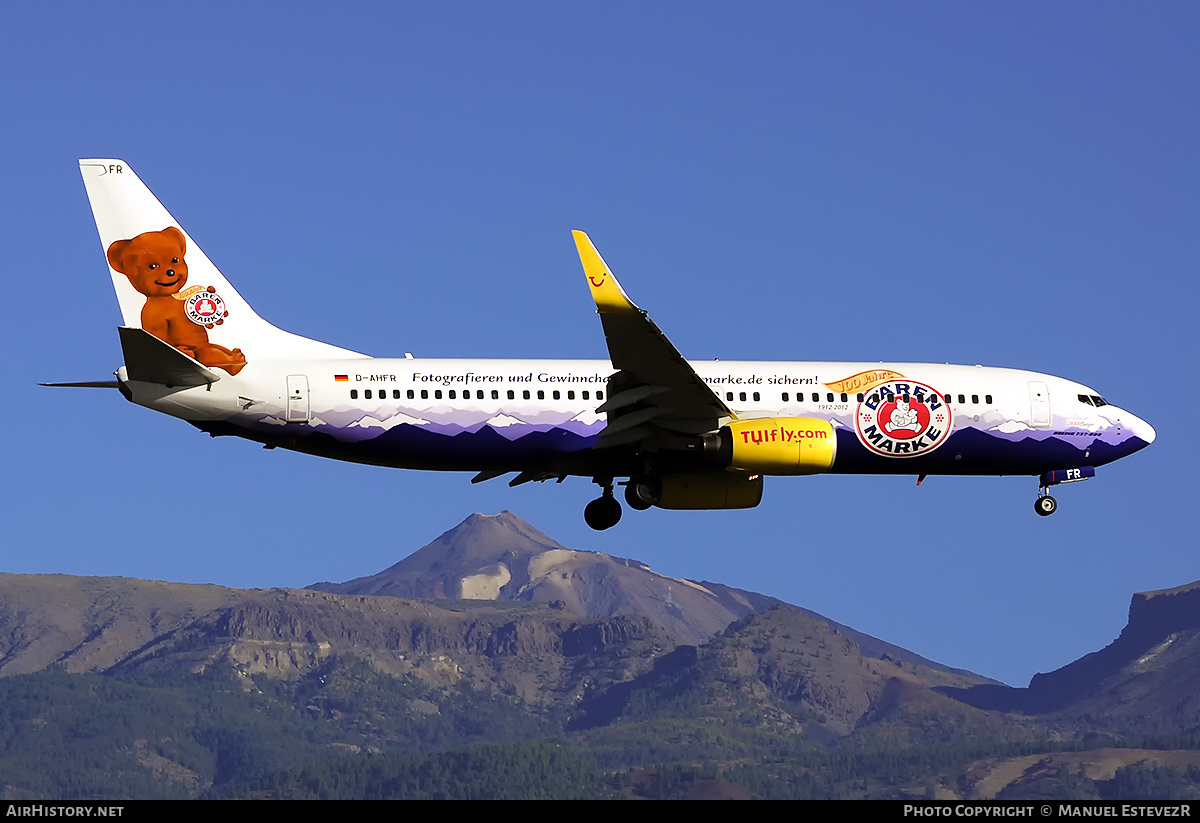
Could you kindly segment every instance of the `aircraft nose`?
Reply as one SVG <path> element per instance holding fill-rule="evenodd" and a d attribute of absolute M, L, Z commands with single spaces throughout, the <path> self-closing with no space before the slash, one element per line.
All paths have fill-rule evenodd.
<path fill-rule="evenodd" d="M 1136 436 L 1145 441 L 1147 445 L 1153 442 L 1156 437 L 1156 431 L 1149 423 L 1131 414 L 1130 427 Z"/>
<path fill-rule="evenodd" d="M 1156 431 L 1150 424 L 1136 416 L 1126 411 L 1122 410 L 1119 418 L 1121 423 L 1133 436 L 1144 442 L 1136 448 L 1140 449 L 1153 442 L 1156 437 Z"/>

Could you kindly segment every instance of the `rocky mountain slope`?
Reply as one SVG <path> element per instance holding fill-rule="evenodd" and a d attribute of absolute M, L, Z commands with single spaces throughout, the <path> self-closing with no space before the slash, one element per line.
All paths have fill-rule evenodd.
<path fill-rule="evenodd" d="M 987 735 L 997 739 L 1028 736 L 1028 727 L 1023 722 L 975 710 L 938 693 L 936 686 L 962 686 L 980 681 L 937 668 L 866 656 L 854 640 L 831 631 L 827 623 L 785 605 L 743 618 L 700 648 L 683 646 L 659 659 L 651 672 L 618 686 L 589 709 L 588 724 L 680 714 L 719 723 L 735 718 L 741 728 L 796 737 L 822 746 L 851 740 L 890 744 L 943 743 Z"/>
<path fill-rule="evenodd" d="M 1166 590 L 1136 593 L 1131 600 L 1128 622 L 1117 639 L 1103 649 L 1087 655 L 1052 672 L 1036 675 L 1027 688 L 1020 689 L 984 684 L 953 695 L 980 708 L 1036 714 L 1054 714 L 1102 718 L 1106 729 L 1125 731 L 1136 728 L 1145 733 L 1200 733 L 1200 581 Z"/>
<path fill-rule="evenodd" d="M 649 668 L 655 658 L 675 646 L 643 617 L 632 615 L 594 621 L 559 610 L 508 604 L 439 604 L 394 598 L 351 596 L 290 589 L 236 590 L 216 586 L 162 583 L 121 578 L 20 575 L 0 575 L 0 677 L 57 667 L 72 673 L 203 673 L 215 668 L 242 678 L 296 679 L 311 675 L 337 656 L 351 655 L 392 676 L 412 676 L 427 683 L 466 685 L 477 691 L 513 694 L 530 703 L 577 702 L 585 690 L 626 680 Z"/>
<path fill-rule="evenodd" d="M 703 779 L 746 797 L 907 797 L 1200 796 L 1200 583 L 1134 596 L 1128 626 L 1111 645 L 1015 690 L 935 663 L 796 607 L 719 584 L 667 578 L 635 560 L 566 548 L 508 512 L 492 517 L 475 515 L 390 569 L 360 580 L 305 589 L 242 590 L 129 579 L 0 574 L 0 775 L 4 794 L 35 797 L 82 791 L 99 797 L 117 774 L 131 797 L 250 793 L 252 785 L 290 785 L 287 796 L 323 796 L 300 772 L 279 772 L 303 760 L 319 771 L 347 757 L 364 749 L 420 757 L 475 743 L 557 741 L 551 749 L 520 749 L 534 767 L 561 745 L 600 771 L 628 769 L 661 788 L 673 775 L 646 765 L 706 763 Z M 47 776 L 69 761 L 60 782 Z"/>
<path fill-rule="evenodd" d="M 731 589 L 717 593 L 693 581 L 668 578 L 637 561 L 601 553 L 573 550 L 550 538 L 509 511 L 493 516 L 473 515 L 431 543 L 378 574 L 342 583 L 317 583 L 310 589 L 347 594 L 363 594 L 432 599 L 514 600 L 544 604 L 559 603 L 569 612 L 584 616 L 605 617 L 620 614 L 644 614 L 680 643 L 700 644 L 737 618 L 756 611 L 749 601 Z"/>
<path fill-rule="evenodd" d="M 508 510 L 493 516 L 474 514 L 421 549 L 380 573 L 342 583 L 321 582 L 308 588 L 332 593 L 379 595 L 429 599 L 456 598 L 558 604 L 569 612 L 589 617 L 641 614 L 678 643 L 700 646 L 736 620 L 786 604 L 778 599 L 717 583 L 674 578 L 656 572 L 640 561 L 597 552 L 573 550 L 557 542 Z M 867 656 L 941 670 L 951 675 L 982 681 L 977 675 L 938 664 L 902 648 L 832 621 L 816 612 L 790 606 L 813 619 L 826 623 L 831 631 L 854 641 Z"/>

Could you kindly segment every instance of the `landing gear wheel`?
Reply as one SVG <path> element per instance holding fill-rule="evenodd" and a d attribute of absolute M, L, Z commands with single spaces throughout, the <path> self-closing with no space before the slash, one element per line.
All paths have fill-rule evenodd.
<path fill-rule="evenodd" d="M 1054 513 L 1057 509 L 1057 503 L 1055 499 L 1048 495 L 1044 495 L 1037 498 L 1035 502 L 1035 510 L 1039 516 L 1048 516 Z"/>
<path fill-rule="evenodd" d="M 626 484 L 625 495 L 626 504 L 636 511 L 644 511 L 657 504 L 659 496 L 658 484 L 653 481 L 632 479 Z"/>
<path fill-rule="evenodd" d="M 592 501 L 584 509 L 584 519 L 588 526 L 596 530 L 606 530 L 616 525 L 621 520 L 622 512 L 619 502 L 612 496 L 612 492 L 609 488 L 603 496 Z"/>

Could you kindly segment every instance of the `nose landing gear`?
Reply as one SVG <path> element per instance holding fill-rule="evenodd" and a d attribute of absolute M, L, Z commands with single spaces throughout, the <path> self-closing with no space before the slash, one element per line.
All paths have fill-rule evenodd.
<path fill-rule="evenodd" d="M 1039 516 L 1049 516 L 1057 510 L 1058 506 L 1056 501 L 1048 492 L 1049 486 L 1081 481 L 1095 476 L 1095 468 L 1087 466 L 1070 469 L 1047 471 L 1041 475 L 1039 492 L 1034 508 Z"/>

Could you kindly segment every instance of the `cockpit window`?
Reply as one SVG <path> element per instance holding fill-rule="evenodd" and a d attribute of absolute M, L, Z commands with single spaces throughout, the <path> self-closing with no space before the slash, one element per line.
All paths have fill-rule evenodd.
<path fill-rule="evenodd" d="M 1099 396 L 1091 396 L 1091 400 L 1093 401 L 1094 405 L 1098 407 L 1102 407 L 1108 405 L 1107 401 L 1103 397 Z"/>
<path fill-rule="evenodd" d="M 1078 396 L 1078 400 L 1082 403 L 1090 406 L 1094 405 L 1091 398 L 1088 395 L 1080 394 Z"/>

